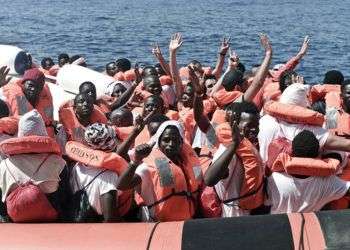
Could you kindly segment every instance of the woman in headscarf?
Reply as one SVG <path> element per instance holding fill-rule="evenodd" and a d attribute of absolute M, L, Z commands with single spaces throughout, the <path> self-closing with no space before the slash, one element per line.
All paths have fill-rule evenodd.
<path fill-rule="evenodd" d="M 183 128 L 178 121 L 166 121 L 160 125 L 156 133 L 151 139 L 151 144 L 154 145 L 150 154 L 149 153 L 151 146 L 146 144 L 137 146 L 135 150 L 136 155 L 150 155 L 143 160 L 143 164 L 138 167 L 141 161 L 137 156 L 131 164 L 131 166 L 122 175 L 119 180 L 118 189 L 125 190 L 135 188 L 137 193 L 137 202 L 142 205 L 142 221 L 174 221 L 191 219 L 195 216 L 198 190 L 202 182 L 202 174 L 198 158 L 191 146 L 184 142 Z"/>

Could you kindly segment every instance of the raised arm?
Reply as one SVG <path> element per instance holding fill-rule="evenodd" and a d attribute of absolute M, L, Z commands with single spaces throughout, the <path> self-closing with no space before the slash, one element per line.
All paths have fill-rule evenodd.
<path fill-rule="evenodd" d="M 207 186 L 213 186 L 219 182 L 220 180 L 228 177 L 228 172 L 229 172 L 228 168 L 231 161 L 240 143 L 241 139 L 240 133 L 236 122 L 235 124 L 234 122 L 232 131 L 233 141 L 221 155 L 221 156 L 212 163 L 207 170 L 204 176 L 204 181 Z"/>
<path fill-rule="evenodd" d="M 171 38 L 170 44 L 169 44 L 170 64 L 170 70 L 172 79 L 175 84 L 177 100 L 181 100 L 181 98 L 183 90 L 182 83 L 177 66 L 176 53 L 178 48 L 180 48 L 183 42 L 182 39 L 182 35 L 179 33 L 175 33 Z"/>
<path fill-rule="evenodd" d="M 260 38 L 261 43 L 265 50 L 265 56 L 259 69 L 255 76 L 254 76 L 252 84 L 250 85 L 244 94 L 244 100 L 247 101 L 252 101 L 260 89 L 262 87 L 270 65 L 272 56 L 272 47 L 268 38 L 266 34 L 262 34 L 261 33 Z"/>
<path fill-rule="evenodd" d="M 219 79 L 222 73 L 222 69 L 223 70 L 225 56 L 229 48 L 230 44 L 229 45 L 230 38 L 223 38 L 223 40 L 220 47 L 218 56 L 216 65 L 212 73 L 216 78 L 217 79 Z"/>
<path fill-rule="evenodd" d="M 0 68 L 0 87 L 2 87 L 9 83 L 12 78 L 13 77 L 7 77 L 8 74 L 10 70 L 11 69 L 6 66 L 4 66 Z"/>
<path fill-rule="evenodd" d="M 128 167 L 121 175 L 118 180 L 118 182 L 117 186 L 118 190 L 128 190 L 133 188 L 142 183 L 141 177 L 136 174 L 135 173 L 135 172 L 137 168 L 142 162 L 142 160 L 150 154 L 152 150 L 153 145 L 144 144 L 142 144 L 135 147 L 135 160 L 130 162 Z"/>
<path fill-rule="evenodd" d="M 136 77 L 135 81 L 133 83 L 130 88 L 127 89 L 115 102 L 110 105 L 110 109 L 113 110 L 114 110 L 123 106 L 129 101 L 133 94 L 136 88 L 142 80 L 142 78 L 139 72 L 138 66 L 136 64 L 134 70 Z"/>
<path fill-rule="evenodd" d="M 166 62 L 163 56 L 160 48 L 158 44 L 159 43 L 155 43 L 152 49 L 152 54 L 156 57 L 165 73 L 168 75 L 171 75 L 170 70 L 169 64 Z"/>

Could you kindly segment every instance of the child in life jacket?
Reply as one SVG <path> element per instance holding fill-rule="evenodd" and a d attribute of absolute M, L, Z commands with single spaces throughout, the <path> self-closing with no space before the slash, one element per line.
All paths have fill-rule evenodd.
<path fill-rule="evenodd" d="M 189 144 L 184 143 L 183 130 L 180 124 L 175 121 L 166 121 L 161 124 L 156 133 L 152 138 L 153 150 L 149 144 L 144 145 L 140 145 L 135 148 L 136 156 L 139 152 L 143 152 L 148 155 L 143 161 L 143 165 L 138 166 L 142 161 L 136 157 L 131 167 L 126 170 L 120 178 L 118 188 L 124 190 L 135 188 L 137 196 L 137 202 L 142 206 L 141 211 L 141 216 L 143 221 L 177 221 L 190 219 L 194 217 L 197 209 L 197 201 L 199 188 L 202 182 L 202 175 L 197 156 Z"/>
<path fill-rule="evenodd" d="M 258 152 L 257 138 L 259 119 L 259 112 L 256 106 L 251 103 L 244 102 L 242 103 L 235 103 L 232 110 L 233 114 L 231 118 L 232 141 L 226 145 L 220 144 L 213 158 L 213 162 L 208 168 L 204 176 L 204 181 L 206 185 L 214 187 L 219 198 L 222 202 L 222 217 L 232 217 L 245 215 L 249 215 L 251 209 L 257 208 L 263 204 L 264 195 L 263 194 L 263 182 L 264 168 Z"/>
<path fill-rule="evenodd" d="M 0 162 L 0 188 L 2 192 L 2 201 L 4 202 L 8 196 L 18 187 L 18 184 L 24 184 L 30 181 L 39 187 L 42 192 L 46 194 L 49 200 L 55 199 L 55 194 L 58 189 L 60 180 L 60 175 L 66 164 L 62 158 L 59 146 L 55 140 L 48 136 L 43 119 L 37 110 L 34 109 L 21 117 L 18 126 L 18 137 L 5 140 L 0 143 L 0 149 L 2 153 L 8 157 Z M 59 204 L 52 204 L 55 206 Z"/>
<path fill-rule="evenodd" d="M 344 181 L 342 180 L 334 174 L 329 176 L 306 176 L 301 174 L 297 174 L 290 175 L 285 172 L 273 172 L 269 178 L 267 187 L 269 200 L 266 203 L 271 206 L 271 214 L 282 213 L 305 212 L 313 212 L 318 211 L 326 204 L 334 200 L 340 199 L 345 195 L 349 195 L 350 182 Z M 295 136 L 292 142 L 292 157 L 300 157 L 314 159 L 318 158 L 319 154 L 320 145 L 319 141 L 311 131 L 303 130 Z M 308 160 L 304 160 L 306 165 Z M 339 161 L 336 160 L 338 164 L 339 166 Z"/>

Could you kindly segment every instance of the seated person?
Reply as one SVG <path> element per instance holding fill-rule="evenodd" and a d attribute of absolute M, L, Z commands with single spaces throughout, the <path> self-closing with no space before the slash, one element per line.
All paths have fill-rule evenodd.
<path fill-rule="evenodd" d="M 349 194 L 350 182 L 343 181 L 338 177 L 334 175 L 326 177 L 312 176 L 293 176 L 286 173 L 273 172 L 269 178 L 267 187 L 269 200 L 265 203 L 271 206 L 271 214 L 283 213 L 304 212 L 315 212 L 320 210 L 325 204 Z M 311 131 L 304 130 L 295 136 L 292 142 L 292 156 L 296 157 L 313 158 L 317 158 L 319 154 L 320 143 L 316 137 Z"/>

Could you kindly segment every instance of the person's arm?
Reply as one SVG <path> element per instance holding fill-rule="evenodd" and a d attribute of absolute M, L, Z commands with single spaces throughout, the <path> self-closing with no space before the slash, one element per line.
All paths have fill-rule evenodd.
<path fill-rule="evenodd" d="M 230 44 L 229 45 L 230 38 L 223 38 L 223 40 L 221 44 L 218 56 L 216 65 L 212 73 L 216 78 L 217 79 L 219 79 L 222 73 L 222 69 L 223 70 L 225 56 L 229 48 Z"/>
<path fill-rule="evenodd" d="M 261 43 L 265 50 L 265 56 L 261 65 L 258 71 L 254 77 L 252 84 L 250 85 L 244 94 L 244 100 L 250 102 L 254 99 L 255 96 L 263 85 L 266 76 L 269 68 L 272 56 L 272 47 L 267 36 L 268 35 L 262 34 L 261 33 L 260 38 Z"/>
<path fill-rule="evenodd" d="M 140 176 L 136 174 L 135 173 L 135 172 L 137 168 L 142 162 L 142 160 L 150 154 L 153 146 L 146 144 L 142 144 L 135 147 L 135 160 L 129 163 L 129 167 L 123 172 L 119 178 L 117 186 L 118 190 L 128 190 L 133 188 L 140 184 L 141 184 L 142 181 Z"/>
<path fill-rule="evenodd" d="M 324 146 L 324 149 L 330 150 L 343 151 L 350 152 L 350 140 L 339 136 L 333 135 L 330 134 L 327 139 Z"/>
<path fill-rule="evenodd" d="M 100 196 L 100 200 L 101 204 L 102 212 L 104 218 L 104 222 L 118 222 L 121 220 L 120 216 L 118 212 L 117 201 L 117 192 L 116 190 L 112 190 Z"/>
<path fill-rule="evenodd" d="M 0 87 L 2 87 L 9 83 L 11 81 L 12 77 L 7 77 L 8 74 L 10 70 L 11 69 L 6 66 L 4 66 L 0 68 Z"/>
<path fill-rule="evenodd" d="M 203 100 L 203 96 L 204 92 L 203 87 L 204 83 L 204 79 L 201 79 L 201 83 L 199 83 L 199 80 L 193 69 L 189 67 L 188 66 L 189 70 L 190 79 L 193 85 L 195 93 L 194 96 L 193 110 L 194 114 L 194 118 L 199 128 L 202 132 L 206 133 L 211 125 L 209 120 L 205 114 L 204 116 Z"/>
<path fill-rule="evenodd" d="M 131 87 L 126 90 L 115 102 L 110 105 L 110 107 L 111 111 L 112 111 L 123 106 L 130 100 L 133 95 L 135 90 L 139 84 L 142 80 L 142 78 L 139 72 L 139 70 L 137 66 L 135 64 L 135 68 L 134 70 L 136 77 L 136 78 Z"/>
<path fill-rule="evenodd" d="M 165 60 L 163 56 L 160 48 L 158 44 L 159 43 L 155 43 L 155 44 L 152 49 L 152 53 L 158 60 L 162 68 L 166 74 L 167 75 L 171 75 L 170 70 L 170 68 L 168 64 Z"/>
<path fill-rule="evenodd" d="M 176 53 L 178 48 L 180 48 L 183 42 L 182 39 L 182 35 L 179 33 L 175 33 L 171 38 L 170 44 L 169 44 L 170 64 L 170 70 L 172 79 L 175 84 L 177 100 L 181 100 L 181 98 L 183 90 L 182 83 L 177 66 Z"/>
<path fill-rule="evenodd" d="M 229 52 L 229 57 L 228 64 L 227 68 L 225 72 L 219 79 L 213 87 L 210 96 L 213 97 L 215 93 L 216 93 L 223 88 L 222 85 L 223 78 L 224 78 L 226 73 L 232 70 L 236 69 L 239 63 L 239 59 L 238 55 L 234 51 L 230 49 Z"/>
<path fill-rule="evenodd" d="M 233 137 L 233 141 L 227 148 L 220 156 L 220 157 L 211 164 L 208 168 L 204 176 L 204 181 L 205 185 L 209 186 L 213 186 L 217 184 L 220 180 L 227 177 L 227 174 L 229 170 L 228 168 L 231 161 L 240 143 L 241 139 L 239 130 L 237 126 L 237 123 L 233 123 L 233 132 L 232 130 Z"/>

